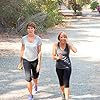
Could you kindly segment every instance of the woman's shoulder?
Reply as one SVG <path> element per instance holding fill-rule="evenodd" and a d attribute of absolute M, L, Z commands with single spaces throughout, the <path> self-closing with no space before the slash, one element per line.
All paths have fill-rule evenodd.
<path fill-rule="evenodd" d="M 41 39 L 41 37 L 37 35 L 35 35 L 37 39 Z"/>
<path fill-rule="evenodd" d="M 56 42 L 52 44 L 54 45 L 52 46 L 57 47 L 58 46 L 58 42 Z"/>
<path fill-rule="evenodd" d="M 27 35 L 23 35 L 25 36 L 22 36 L 22 40 L 23 39 L 27 38 Z"/>

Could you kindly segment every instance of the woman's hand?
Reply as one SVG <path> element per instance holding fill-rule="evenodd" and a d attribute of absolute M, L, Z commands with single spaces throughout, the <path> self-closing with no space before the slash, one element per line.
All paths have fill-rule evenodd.
<path fill-rule="evenodd" d="M 62 54 L 61 53 L 57 56 L 57 60 L 62 59 Z"/>
<path fill-rule="evenodd" d="M 20 70 L 23 70 L 23 64 L 21 63 L 19 63 L 17 67 L 19 71 Z"/>
<path fill-rule="evenodd" d="M 75 53 L 77 52 L 77 50 L 69 40 L 67 40 L 67 43 L 70 49 Z"/>
<path fill-rule="evenodd" d="M 38 63 L 36 70 L 38 73 L 40 70 L 40 65 Z"/>

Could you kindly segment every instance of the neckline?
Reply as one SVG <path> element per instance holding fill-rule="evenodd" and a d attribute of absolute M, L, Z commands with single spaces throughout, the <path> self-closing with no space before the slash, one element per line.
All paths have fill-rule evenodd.
<path fill-rule="evenodd" d="M 58 46 L 61 51 L 65 51 L 66 47 L 66 45 L 63 49 L 60 45 L 60 43 L 58 43 Z"/>
<path fill-rule="evenodd" d="M 28 34 L 27 36 L 27 40 L 29 43 L 33 43 L 35 40 L 36 39 L 36 35 L 34 36 L 32 40 L 29 40 Z M 30 39 L 32 38 L 31 36 Z"/>
<path fill-rule="evenodd" d="M 66 46 L 64 49 L 60 47 L 59 47 L 61 51 L 65 51 Z"/>

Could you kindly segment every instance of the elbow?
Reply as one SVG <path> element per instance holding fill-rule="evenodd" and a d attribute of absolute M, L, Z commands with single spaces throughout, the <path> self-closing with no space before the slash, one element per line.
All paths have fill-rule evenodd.
<path fill-rule="evenodd" d="M 74 53 L 78 52 L 77 51 L 77 49 L 75 47 Z"/>
<path fill-rule="evenodd" d="M 55 56 L 52 56 L 52 59 L 55 60 Z"/>
<path fill-rule="evenodd" d="M 72 50 L 75 54 L 77 51 L 77 49 L 76 48 L 72 48 Z"/>
<path fill-rule="evenodd" d="M 54 56 L 52 56 L 52 59 L 55 60 Z"/>

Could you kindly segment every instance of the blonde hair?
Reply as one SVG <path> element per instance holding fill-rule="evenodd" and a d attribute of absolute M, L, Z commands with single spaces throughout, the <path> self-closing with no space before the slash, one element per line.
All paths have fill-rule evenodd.
<path fill-rule="evenodd" d="M 62 32 L 58 33 L 58 40 L 60 40 L 60 35 L 63 34 L 65 38 L 68 38 L 68 36 L 65 32 Z"/>

